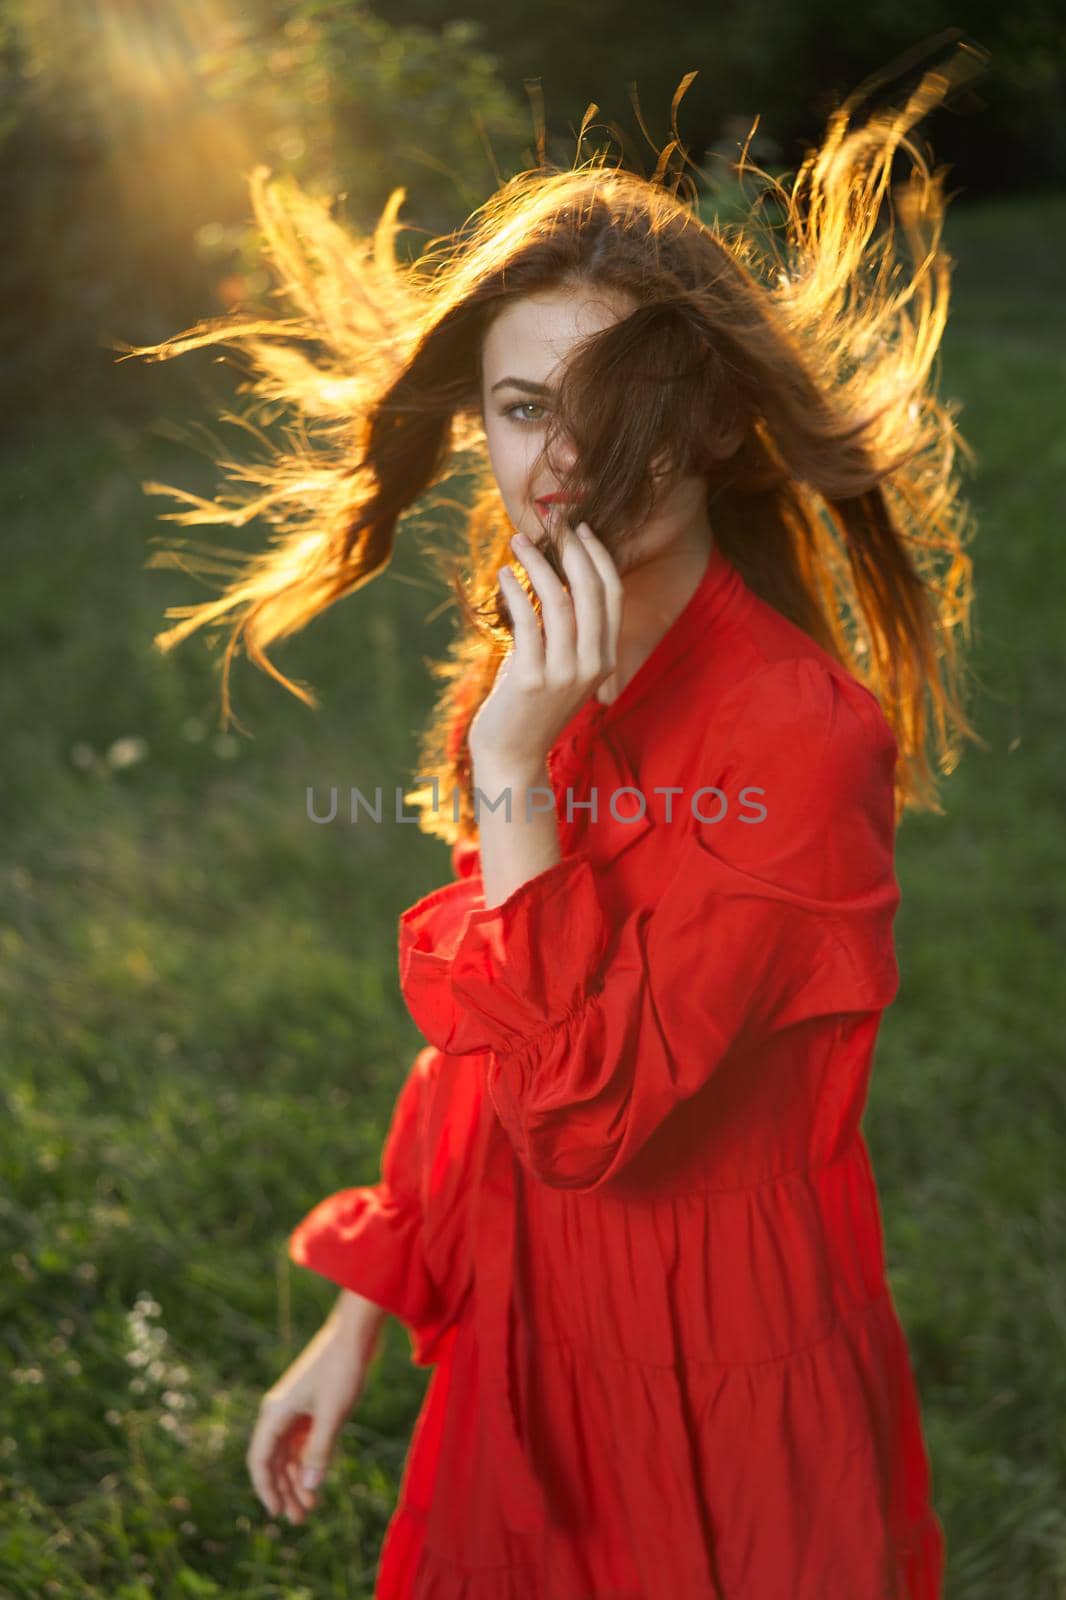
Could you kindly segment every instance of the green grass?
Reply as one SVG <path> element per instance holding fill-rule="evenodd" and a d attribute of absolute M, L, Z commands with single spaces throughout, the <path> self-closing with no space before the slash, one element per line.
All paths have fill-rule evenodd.
<path fill-rule="evenodd" d="M 305 817 L 305 785 L 410 783 L 431 688 L 424 661 L 442 653 L 450 624 L 410 529 L 387 576 L 274 653 L 280 666 L 323 696 L 315 715 L 241 659 L 233 677 L 234 708 L 255 737 L 219 737 L 217 657 L 198 639 L 165 658 L 150 643 L 167 607 L 196 593 L 177 574 L 143 568 L 170 501 L 142 497 L 137 484 L 152 477 L 210 493 L 217 476 L 150 419 L 192 414 L 183 363 L 123 371 L 149 419 L 57 407 L 6 436 L 0 481 L 8 556 L 3 596 L 4 860 L 0 873 L 0 1045 L 4 1096 L 1 1309 L 7 1376 L 0 1425 L 0 1595 L 366 1598 L 427 1373 L 411 1367 L 406 1333 L 391 1321 L 371 1382 L 343 1434 L 319 1510 L 300 1528 L 270 1521 L 252 1492 L 242 1460 L 259 1398 L 308 1339 L 335 1298 L 331 1285 L 288 1265 L 284 1240 L 299 1216 L 330 1189 L 375 1179 L 387 1114 L 419 1039 L 398 997 L 395 917 L 448 872 L 445 848 L 412 829 L 315 827 Z M 884 1020 L 865 1128 L 880 1182 L 892 1284 L 915 1360 L 949 1555 L 949 1600 L 1060 1600 L 1066 1595 L 1064 1202 L 1061 1180 L 1064 1098 L 1054 953 L 1063 947 L 1061 702 L 1066 685 L 1054 598 L 1066 464 L 1063 394 L 1066 330 L 1056 274 L 1066 249 L 1066 203 L 1041 199 L 955 213 L 947 237 L 958 261 L 941 390 L 964 401 L 961 425 L 978 454 L 974 664 L 982 687 L 970 711 L 989 748 L 971 749 L 941 792 L 946 816 L 908 817 L 899 837 L 901 995 Z M 118 739 L 143 740 L 142 758 L 122 767 L 106 759 Z M 215 425 L 229 452 L 243 442 Z"/>

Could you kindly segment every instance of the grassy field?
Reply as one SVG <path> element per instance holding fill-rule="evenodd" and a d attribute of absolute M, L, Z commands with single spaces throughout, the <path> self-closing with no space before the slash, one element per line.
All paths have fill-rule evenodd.
<path fill-rule="evenodd" d="M 170 436 L 166 418 L 188 418 L 199 391 L 179 375 L 191 358 L 157 370 L 126 363 L 131 395 L 148 413 L 61 403 L 6 435 L 0 480 L 8 558 L 3 596 L 4 858 L 0 884 L 0 1057 L 3 1086 L 0 1315 L 5 1376 L 0 1429 L 0 1595 L 24 1597 L 366 1597 L 427 1373 L 411 1367 L 406 1332 L 391 1321 L 364 1398 L 347 1426 L 318 1511 L 300 1528 L 267 1519 L 242 1462 L 258 1401 L 333 1304 L 333 1287 L 287 1263 L 286 1234 L 313 1202 L 332 1189 L 374 1179 L 390 1105 L 420 1040 L 398 997 L 394 928 L 399 911 L 448 875 L 445 848 L 412 829 L 315 828 L 305 817 L 305 785 L 409 783 L 431 690 L 425 662 L 442 653 L 450 626 L 441 591 L 410 536 L 386 576 L 275 653 L 281 667 L 322 694 L 315 714 L 241 660 L 233 681 L 235 711 L 254 737 L 218 733 L 218 659 L 198 640 L 164 658 L 151 646 L 165 607 L 196 596 L 188 580 L 144 565 L 170 502 L 140 494 L 150 478 L 210 493 L 219 480 L 208 462 Z M 985 741 L 943 785 L 944 816 L 908 817 L 899 837 L 901 995 L 885 1018 L 865 1128 L 880 1182 L 893 1290 L 913 1351 L 949 1553 L 949 1600 L 1063 1600 L 1066 1590 L 1064 1083 L 1057 968 L 1064 937 L 1061 704 L 1066 685 L 1055 573 L 1066 483 L 1066 327 L 1059 278 L 1066 247 L 1066 202 L 1041 200 L 956 212 L 947 233 L 958 262 L 940 392 L 963 400 L 962 427 L 978 454 L 973 718 Z M 242 454 L 242 435 L 214 424 L 225 451 Z"/>

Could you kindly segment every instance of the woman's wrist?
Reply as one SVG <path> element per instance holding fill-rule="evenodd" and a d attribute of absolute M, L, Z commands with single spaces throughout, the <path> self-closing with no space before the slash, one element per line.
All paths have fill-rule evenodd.
<path fill-rule="evenodd" d="M 384 1308 L 356 1292 L 345 1289 L 340 1294 L 331 1313 L 331 1319 L 347 1334 L 358 1336 L 371 1335 L 375 1333 L 388 1314 Z"/>
<path fill-rule="evenodd" d="M 484 904 L 487 909 L 503 903 L 515 889 L 559 860 L 560 852 L 554 794 L 544 760 L 523 767 L 493 762 L 489 768 L 473 768 L 474 787 L 485 796 L 486 803 L 476 806 Z"/>
<path fill-rule="evenodd" d="M 548 783 L 547 757 L 500 758 L 496 753 L 479 753 L 471 748 L 471 775 L 474 783 L 491 802 L 509 787 L 513 793 L 520 791 L 524 804 L 524 790 Z"/>

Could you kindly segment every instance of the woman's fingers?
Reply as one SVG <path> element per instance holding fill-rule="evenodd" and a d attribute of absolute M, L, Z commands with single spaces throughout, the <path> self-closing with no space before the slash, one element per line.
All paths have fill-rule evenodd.
<path fill-rule="evenodd" d="M 261 1407 L 246 1455 L 246 1466 L 257 1494 L 264 1506 L 272 1516 L 280 1515 L 284 1502 L 274 1469 L 273 1460 L 277 1434 L 278 1418 L 268 1407 Z"/>
<path fill-rule="evenodd" d="M 590 550 L 591 540 L 576 534 L 566 541 L 562 557 L 570 581 L 577 626 L 577 671 L 583 682 L 594 681 L 597 685 L 614 666 L 614 638 L 611 632 L 611 616 L 606 572 Z M 600 546 L 603 560 L 609 563 L 607 552 Z"/>
<path fill-rule="evenodd" d="M 280 1458 L 279 1473 L 283 1480 L 291 1520 L 301 1521 L 305 1513 L 314 1507 L 315 1501 L 314 1491 L 305 1489 L 302 1483 L 302 1473 L 307 1443 L 313 1431 L 314 1424 L 311 1416 L 305 1414 L 295 1420 L 281 1442 L 283 1448 Z"/>
<path fill-rule="evenodd" d="M 270 1470 L 284 1513 L 290 1521 L 295 1521 L 301 1508 L 292 1486 L 288 1465 L 292 1450 L 291 1427 L 278 1435 L 270 1461 Z"/>
<path fill-rule="evenodd" d="M 573 675 L 576 662 L 576 634 L 573 602 L 544 555 L 532 542 L 516 547 L 516 553 L 526 569 L 541 603 L 544 634 L 544 665 L 548 679 L 554 683 L 566 683 Z"/>
<path fill-rule="evenodd" d="M 260 1411 L 246 1457 L 246 1463 L 257 1495 L 271 1516 L 286 1515 L 291 1522 L 301 1522 L 314 1504 L 314 1492 L 302 1489 L 299 1480 L 303 1442 L 311 1428 L 311 1420 L 306 1414 L 290 1417 L 287 1421 L 268 1407 Z"/>
<path fill-rule="evenodd" d="M 541 652 L 542 640 L 540 625 L 528 596 L 511 567 L 501 567 L 499 571 L 499 578 L 511 614 L 516 653 L 523 659 L 535 659 L 536 654 Z"/>
<path fill-rule="evenodd" d="M 299 1462 L 287 1457 L 280 1462 L 278 1474 L 283 1484 L 287 1516 L 291 1522 L 301 1522 L 313 1503 L 305 1499 L 298 1485 Z"/>
<path fill-rule="evenodd" d="M 607 672 L 613 669 L 622 598 L 621 582 L 606 550 L 592 536 L 587 540 L 571 532 L 563 545 L 561 560 L 570 586 L 569 595 L 542 552 L 534 546 L 518 550 L 542 604 L 546 674 L 554 684 L 601 681 Z"/>

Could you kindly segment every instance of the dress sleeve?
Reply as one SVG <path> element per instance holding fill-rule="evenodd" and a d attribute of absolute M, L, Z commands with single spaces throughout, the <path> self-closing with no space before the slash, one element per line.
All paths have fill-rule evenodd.
<path fill-rule="evenodd" d="M 429 1364 L 432 1348 L 446 1318 L 444 1300 L 429 1270 L 422 1247 L 421 1175 L 423 1168 L 423 1132 L 429 1086 L 441 1053 L 429 1044 L 418 1052 L 395 1104 L 382 1155 L 380 1180 L 376 1184 L 343 1189 L 320 1201 L 293 1230 L 288 1241 L 289 1259 L 372 1301 L 408 1325 L 415 1365 Z"/>
<path fill-rule="evenodd" d="M 730 692 L 701 753 L 701 794 L 683 796 L 673 815 L 684 832 L 664 882 L 649 883 L 629 914 L 611 921 L 588 850 L 579 849 L 520 885 L 496 908 L 456 901 L 456 915 L 445 914 L 454 885 L 424 897 L 400 918 L 400 979 L 406 1002 L 423 1035 L 446 1053 L 486 1054 L 486 1088 L 517 1154 L 535 1178 L 584 1192 L 611 1180 L 674 1108 L 697 1092 L 728 1054 L 815 1015 L 883 1009 L 899 989 L 892 926 L 900 895 L 893 866 L 895 738 L 873 695 L 851 677 L 807 656 L 770 663 Z M 706 821 L 693 817 L 692 798 Z"/>

